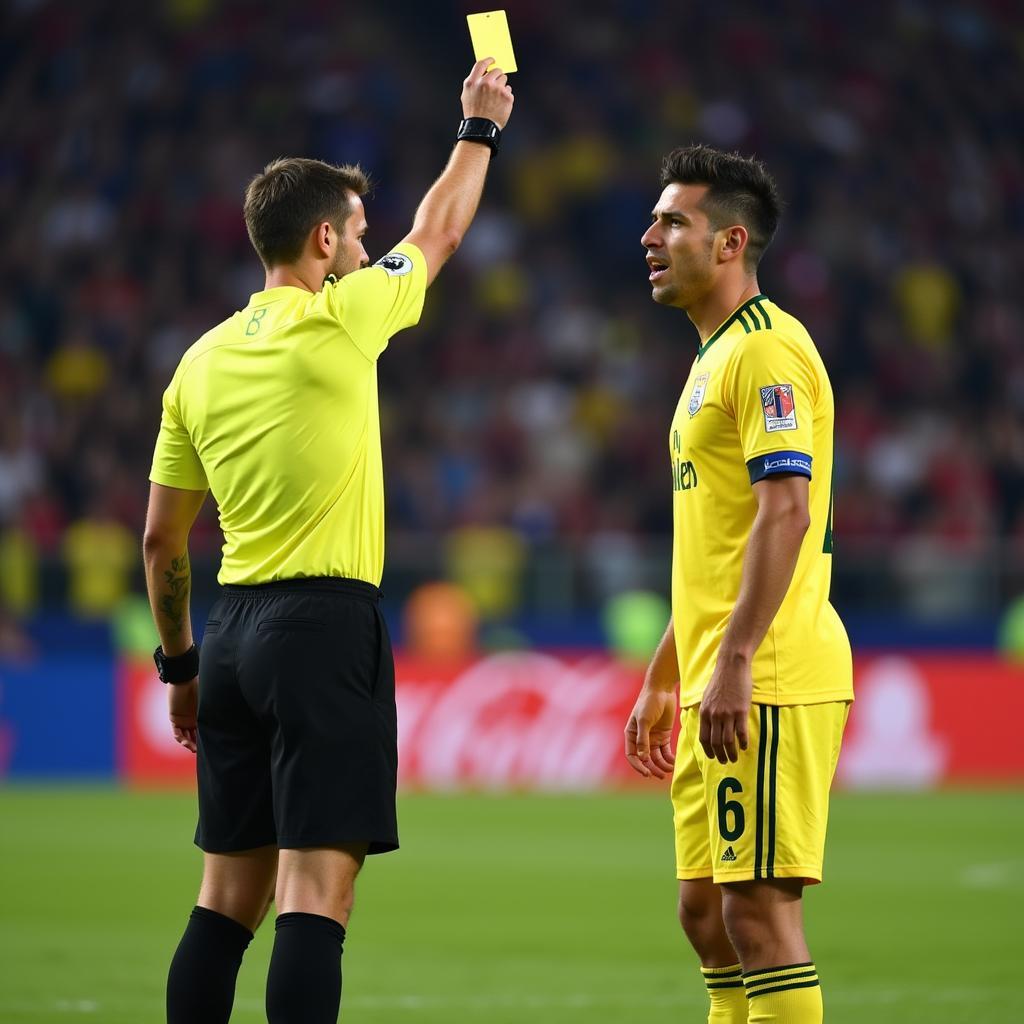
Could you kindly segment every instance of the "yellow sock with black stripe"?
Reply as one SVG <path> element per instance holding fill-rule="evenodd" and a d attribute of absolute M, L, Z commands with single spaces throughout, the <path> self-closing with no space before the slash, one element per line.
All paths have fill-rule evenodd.
<path fill-rule="evenodd" d="M 755 970 L 744 973 L 743 978 L 746 994 L 749 1003 L 747 1024 L 821 1024 L 823 1017 L 823 1006 L 819 981 L 813 962 Z"/>
<path fill-rule="evenodd" d="M 737 964 L 732 966 L 717 968 L 701 968 L 710 999 L 710 1010 L 707 1024 L 746 1024 L 748 1008 L 744 988 L 741 965 Z"/>

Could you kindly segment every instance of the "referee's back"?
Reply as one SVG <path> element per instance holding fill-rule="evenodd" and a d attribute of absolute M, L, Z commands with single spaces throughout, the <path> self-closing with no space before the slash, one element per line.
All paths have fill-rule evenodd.
<path fill-rule="evenodd" d="M 376 371 L 376 361 L 392 334 L 419 321 L 427 283 L 425 258 L 417 247 L 406 241 L 381 262 L 325 284 L 317 294 L 286 285 L 254 293 L 248 305 L 199 339 L 185 354 L 163 398 L 162 420 L 150 477 L 154 483 L 189 490 L 211 490 L 218 506 L 225 539 L 220 584 L 249 584 L 309 576 L 338 576 L 380 584 L 384 553 L 384 502 Z"/>

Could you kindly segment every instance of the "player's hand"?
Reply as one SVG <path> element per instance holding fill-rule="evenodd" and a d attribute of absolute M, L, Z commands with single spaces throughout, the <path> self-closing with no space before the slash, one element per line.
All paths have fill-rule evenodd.
<path fill-rule="evenodd" d="M 177 684 L 167 684 L 169 713 L 174 739 L 195 755 L 197 748 L 198 677 L 187 683 Z"/>
<path fill-rule="evenodd" d="M 625 727 L 625 756 L 632 768 L 642 776 L 663 779 L 672 776 L 675 759 L 675 754 L 671 742 L 677 707 L 676 692 L 653 689 L 643 686 Z"/>
<path fill-rule="evenodd" d="M 510 116 L 514 100 L 513 94 L 508 84 L 508 77 L 496 67 L 488 72 L 487 68 L 492 62 L 494 58 L 487 58 L 475 63 L 464 83 L 461 97 L 464 118 L 477 117 L 486 118 L 496 123 L 503 130 Z"/>
<path fill-rule="evenodd" d="M 749 664 L 724 663 L 720 660 L 704 693 L 700 708 L 700 743 L 708 759 L 716 759 L 723 764 L 738 761 L 737 744 L 742 751 L 748 747 L 748 722 L 751 702 L 752 680 Z"/>

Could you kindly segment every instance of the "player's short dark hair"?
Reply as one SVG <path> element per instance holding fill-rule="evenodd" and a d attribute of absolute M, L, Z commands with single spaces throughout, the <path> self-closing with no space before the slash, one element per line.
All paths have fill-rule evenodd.
<path fill-rule="evenodd" d="M 728 153 L 703 144 L 674 149 L 662 162 L 661 184 L 704 184 L 709 188 L 701 203 L 713 230 L 735 224 L 742 224 L 750 234 L 744 259 L 748 267 L 755 268 L 774 236 L 780 219 L 782 205 L 775 182 L 761 162 L 734 152 Z"/>
<path fill-rule="evenodd" d="M 277 158 L 250 181 L 245 193 L 244 216 L 250 239 L 265 267 L 294 263 L 300 256 L 307 236 L 316 225 L 326 221 L 340 232 L 352 209 L 350 194 L 362 197 L 370 188 L 369 178 L 358 165 L 335 166 L 318 160 L 305 158 Z"/>

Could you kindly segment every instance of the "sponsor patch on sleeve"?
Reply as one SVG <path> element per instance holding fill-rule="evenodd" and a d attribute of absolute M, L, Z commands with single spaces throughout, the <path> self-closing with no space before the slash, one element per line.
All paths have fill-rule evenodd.
<path fill-rule="evenodd" d="M 760 388 L 760 397 L 764 415 L 766 432 L 797 429 L 797 424 L 792 384 L 775 384 Z"/>
<path fill-rule="evenodd" d="M 379 259 L 374 265 L 383 268 L 390 276 L 402 276 L 412 271 L 413 267 L 412 261 L 404 254 L 397 252 L 392 252 Z"/>

